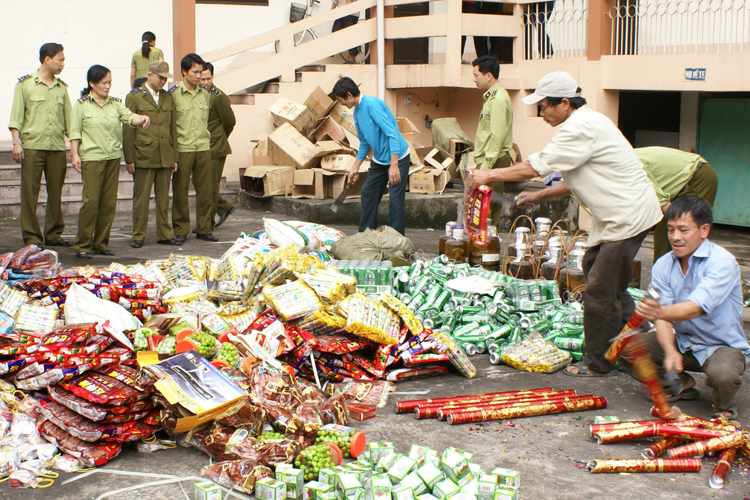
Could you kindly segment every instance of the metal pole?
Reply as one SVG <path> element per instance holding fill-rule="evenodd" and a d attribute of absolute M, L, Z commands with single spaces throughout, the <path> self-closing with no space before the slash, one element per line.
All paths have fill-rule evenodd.
<path fill-rule="evenodd" d="M 378 57 L 377 61 L 378 87 L 378 98 L 385 101 L 385 64 L 384 31 L 384 0 L 378 0 L 377 3 L 376 15 L 377 19 L 377 51 Z"/>

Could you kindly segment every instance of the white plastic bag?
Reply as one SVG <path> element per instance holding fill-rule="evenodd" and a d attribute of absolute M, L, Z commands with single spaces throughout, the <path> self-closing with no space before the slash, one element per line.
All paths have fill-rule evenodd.
<path fill-rule="evenodd" d="M 98 298 L 92 293 L 74 282 L 66 293 L 65 312 L 65 324 L 91 323 L 96 322 L 102 324 L 108 321 L 111 328 L 120 333 L 136 329 L 142 326 L 141 322 L 118 304 Z"/>

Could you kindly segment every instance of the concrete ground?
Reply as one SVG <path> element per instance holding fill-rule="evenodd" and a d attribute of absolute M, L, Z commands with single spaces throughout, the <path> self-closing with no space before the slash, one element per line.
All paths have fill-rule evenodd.
<path fill-rule="evenodd" d="M 649 444 L 644 441 L 599 446 L 588 437 L 587 426 L 596 415 L 614 415 L 623 420 L 647 419 L 650 406 L 640 385 L 622 373 L 610 378 L 582 379 L 568 377 L 559 372 L 549 375 L 521 372 L 504 365 L 492 366 L 485 354 L 471 358 L 477 368 L 477 376 L 470 380 L 453 373 L 441 377 L 398 384 L 386 408 L 378 409 L 376 418 L 354 425 L 367 434 L 368 441 L 393 441 L 399 452 L 406 453 L 413 442 L 441 450 L 450 445 L 475 453 L 474 460 L 488 470 L 498 466 L 521 470 L 521 499 L 625 499 L 644 498 L 658 500 L 718 498 L 739 499 L 750 496 L 750 461 L 742 456 L 729 475 L 729 483 L 721 490 L 710 489 L 707 483 L 716 459 L 704 459 L 702 473 L 676 474 L 591 475 L 583 468 L 588 460 L 599 458 L 638 458 L 640 450 Z M 411 415 L 395 415 L 391 404 L 397 400 L 545 387 L 560 389 L 573 388 L 580 394 L 595 394 L 608 398 L 609 406 L 606 410 L 529 418 L 499 422 L 453 426 L 434 420 L 415 420 Z M 270 213 L 238 208 L 234 215 L 214 233 L 222 241 L 209 243 L 190 238 L 182 248 L 157 245 L 153 226 L 142 250 L 130 248 L 132 223 L 129 214 L 118 214 L 114 223 L 110 248 L 117 255 L 113 258 L 97 257 L 89 261 L 77 260 L 72 249 L 58 249 L 64 266 L 86 265 L 107 266 L 112 260 L 126 264 L 167 257 L 172 252 L 219 257 L 241 232 L 251 232 L 262 228 L 262 217 L 276 217 Z M 144 483 L 156 479 L 96 473 L 66 485 L 60 484 L 76 474 L 64 474 L 48 489 L 15 491 L 0 483 L 0 499 L 49 500 L 94 499 L 110 491 Z M 101 469 L 195 477 L 210 462 L 206 455 L 194 449 L 181 448 L 140 455 L 131 447 L 127 447 L 120 456 Z M 712 239 L 732 252 L 742 267 L 743 278 L 750 279 L 750 232 L 742 229 L 724 227 L 713 230 Z M 186 497 L 177 485 L 163 485 L 107 497 L 117 499 L 178 499 Z M 22 246 L 18 219 L 0 220 L 0 253 L 16 250 Z M 710 391 L 705 387 L 703 375 L 697 375 L 700 400 L 679 403 L 682 412 L 701 417 L 710 416 Z M 436 254 L 439 231 L 408 228 L 407 234 L 428 257 Z M 648 284 L 652 247 L 648 238 L 637 256 L 643 263 L 643 287 Z M 750 399 L 743 387 L 738 405 L 742 423 L 750 426 Z M 72 239 L 76 232 L 77 217 L 68 217 L 65 238 Z M 356 226 L 341 226 L 346 234 L 356 233 Z M 185 482 L 185 490 L 192 499 L 192 483 Z M 745 388 L 750 382 L 750 375 L 745 374 Z"/>

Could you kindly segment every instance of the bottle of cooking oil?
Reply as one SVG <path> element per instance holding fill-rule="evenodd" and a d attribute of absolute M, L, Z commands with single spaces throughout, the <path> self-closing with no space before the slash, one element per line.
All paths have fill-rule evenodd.
<path fill-rule="evenodd" d="M 572 292 L 577 295 L 582 292 L 585 285 L 585 279 L 582 267 L 582 260 L 585 253 L 582 249 L 573 248 L 570 252 L 567 268 L 560 271 L 560 283 L 561 297 L 567 291 L 569 296 Z M 575 298 L 563 296 L 564 299 L 571 298 Z"/>
<path fill-rule="evenodd" d="M 529 256 L 526 251 L 527 247 L 524 243 L 516 245 L 516 250 L 517 254 L 514 260 L 509 264 L 508 275 L 522 279 L 534 279 L 534 269 Z"/>
<path fill-rule="evenodd" d="M 549 239 L 548 250 L 549 248 L 549 259 L 545 262 L 542 263 L 540 270 L 540 275 L 547 280 L 554 280 L 557 270 L 561 250 L 561 246 L 559 237 L 554 237 L 554 236 Z M 564 269 L 565 266 L 561 266 L 561 270 Z"/>
<path fill-rule="evenodd" d="M 447 223 L 446 222 L 445 230 L 445 234 L 439 240 L 439 255 L 445 254 L 445 243 L 449 240 L 453 238 L 453 227 L 459 223 L 452 221 Z"/>
<path fill-rule="evenodd" d="M 457 263 L 463 263 L 468 261 L 470 251 L 471 243 L 468 237 L 464 232 L 464 225 L 455 225 L 453 228 L 453 239 L 447 240 L 445 244 L 445 256 Z"/>
<path fill-rule="evenodd" d="M 632 266 L 632 278 L 628 286 L 634 288 L 640 288 L 641 282 L 641 273 L 642 265 L 640 260 L 634 259 Z"/>
<path fill-rule="evenodd" d="M 525 245 L 528 243 L 530 234 L 530 228 L 524 227 L 517 227 L 515 230 L 515 241 L 508 244 L 508 257 L 516 257 L 517 253 L 516 248 L 521 244 Z"/>
<path fill-rule="evenodd" d="M 488 235 L 487 242 L 483 244 L 472 243 L 470 251 L 469 262 L 472 266 L 480 266 L 486 270 L 495 271 L 500 271 L 501 250 L 502 246 L 497 233 L 497 229 L 494 225 L 490 225 L 488 229 Z"/>
<path fill-rule="evenodd" d="M 552 223 L 551 219 L 544 217 L 539 217 L 534 220 L 537 234 L 542 233 L 547 233 L 551 230 Z"/>

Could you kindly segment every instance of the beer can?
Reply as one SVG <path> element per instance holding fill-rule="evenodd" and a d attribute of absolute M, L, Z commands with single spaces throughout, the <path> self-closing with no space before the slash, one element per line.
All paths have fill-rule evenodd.
<path fill-rule="evenodd" d="M 570 351 L 582 351 L 585 344 L 584 339 L 562 337 L 554 338 L 554 343 L 558 348 Z"/>
<path fill-rule="evenodd" d="M 427 276 L 422 276 L 416 283 L 410 293 L 414 296 L 426 290 L 430 283 L 430 278 Z"/>
<path fill-rule="evenodd" d="M 465 342 L 457 342 L 457 345 L 462 348 L 466 355 L 469 356 L 473 356 L 477 354 L 477 349 L 475 345 L 471 343 Z"/>
<path fill-rule="evenodd" d="M 553 341 L 559 338 L 563 338 L 563 332 L 560 330 L 552 330 L 546 335 L 542 338 L 546 341 Z"/>
<path fill-rule="evenodd" d="M 455 316 L 451 315 L 446 315 L 444 319 L 443 326 L 449 328 L 451 332 L 452 331 L 453 331 L 457 322 L 457 320 Z"/>
<path fill-rule="evenodd" d="M 403 271 L 398 273 L 395 282 L 396 290 L 401 293 L 407 292 L 409 287 L 409 276 L 407 272 Z"/>
<path fill-rule="evenodd" d="M 502 359 L 500 351 L 498 350 L 499 351 L 491 352 L 490 355 L 490 363 L 494 365 L 497 365 L 502 363 Z"/>
<path fill-rule="evenodd" d="M 486 311 L 485 310 L 484 306 L 462 305 L 459 310 L 462 314 L 482 313 Z"/>
<path fill-rule="evenodd" d="M 441 311 L 433 307 L 429 307 L 425 308 L 421 311 L 425 318 L 435 318 L 439 316 Z"/>
<path fill-rule="evenodd" d="M 551 323 L 558 323 L 562 321 L 565 316 L 564 312 L 560 310 L 557 310 L 553 312 L 551 317 L 550 318 Z"/>
<path fill-rule="evenodd" d="M 574 313 L 564 316 L 564 321 L 570 324 L 575 325 L 583 325 L 583 313 L 581 312 L 577 312 L 579 313 Z"/>
<path fill-rule="evenodd" d="M 473 322 L 464 325 L 454 330 L 454 336 L 459 336 L 468 335 L 479 327 L 478 323 Z"/>
<path fill-rule="evenodd" d="M 450 291 L 444 289 L 433 302 L 432 306 L 442 311 L 447 303 L 448 304 L 451 297 Z"/>
<path fill-rule="evenodd" d="M 513 329 L 513 325 L 507 324 L 502 326 L 498 329 L 492 331 L 488 334 L 488 338 L 496 339 L 505 338 L 509 336 Z"/>
<path fill-rule="evenodd" d="M 425 301 L 421 308 L 426 309 L 427 307 L 431 307 L 433 303 L 438 296 L 443 291 L 439 285 L 433 285 L 429 290 L 425 299 Z"/>
<path fill-rule="evenodd" d="M 566 337 L 576 337 L 574 338 L 580 337 L 584 332 L 584 327 L 563 326 L 561 329 L 563 333 Z"/>
<path fill-rule="evenodd" d="M 432 318 L 426 318 L 424 322 L 423 321 L 423 326 L 425 329 L 434 330 L 435 326 L 435 324 Z"/>
<path fill-rule="evenodd" d="M 529 286 L 525 284 L 518 284 L 516 287 L 516 299 L 519 300 L 526 300 L 526 301 L 530 300 L 530 293 Z"/>
<path fill-rule="evenodd" d="M 391 279 L 392 267 L 386 266 L 381 265 L 377 270 L 377 285 L 382 286 L 387 286 L 391 284 Z"/>
<path fill-rule="evenodd" d="M 547 332 L 551 330 L 551 324 L 549 320 L 544 320 L 532 324 L 526 329 L 529 330 L 536 331 L 542 334 Z"/>
<path fill-rule="evenodd" d="M 486 352 L 487 352 L 487 346 L 485 342 L 486 341 L 480 341 L 476 343 L 475 344 L 477 354 L 482 354 Z"/>
<path fill-rule="evenodd" d="M 411 301 L 412 300 L 411 296 L 407 293 L 403 293 L 398 296 L 398 297 L 400 301 L 406 305 L 408 305 Z"/>
<path fill-rule="evenodd" d="M 534 302 L 540 302 L 543 300 L 542 291 L 539 282 L 533 282 L 528 285 L 529 293 L 529 299 Z"/>
<path fill-rule="evenodd" d="M 419 294 L 413 295 L 409 303 L 409 308 L 415 312 L 424 304 L 426 296 L 422 293 L 417 293 Z"/>
<path fill-rule="evenodd" d="M 585 355 L 583 352 L 577 351 L 570 351 L 570 354 L 574 361 L 582 361 Z"/>

